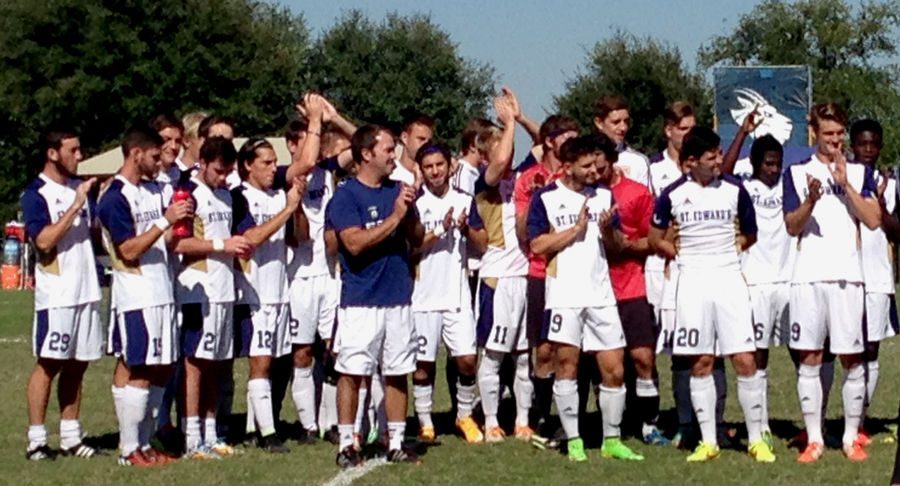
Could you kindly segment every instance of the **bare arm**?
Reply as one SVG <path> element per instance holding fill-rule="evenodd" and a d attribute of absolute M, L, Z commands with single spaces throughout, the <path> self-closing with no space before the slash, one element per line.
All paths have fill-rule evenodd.
<path fill-rule="evenodd" d="M 677 251 L 673 243 L 667 240 L 666 235 L 666 230 L 655 227 L 651 227 L 648 236 L 648 243 L 653 252 L 667 259 L 674 259 L 677 255 Z"/>
<path fill-rule="evenodd" d="M 272 218 L 262 224 L 250 228 L 243 232 L 243 235 L 253 247 L 257 247 L 266 241 L 283 226 L 287 223 L 299 206 L 302 197 L 302 193 L 305 189 L 305 179 L 299 178 L 295 178 L 291 187 L 287 193 L 285 207 Z"/>
<path fill-rule="evenodd" d="M 320 151 L 324 106 L 320 96 L 312 94 L 305 94 L 302 104 L 297 105 L 298 111 L 304 110 L 308 120 L 307 132 L 301 149 L 293 154 L 291 163 L 286 172 L 286 180 L 292 182 L 295 178 L 305 176 L 314 168 L 319 156 Z"/>
<path fill-rule="evenodd" d="M 88 193 L 97 179 L 91 178 L 79 184 L 76 190 L 76 197 L 72 204 L 60 218 L 55 222 L 44 227 L 39 234 L 34 237 L 34 243 L 40 253 L 45 253 L 49 252 L 56 247 L 59 242 L 74 223 L 79 216 L 87 200 Z"/>
<path fill-rule="evenodd" d="M 495 107 L 500 121 L 503 125 L 503 130 L 499 141 L 491 148 L 489 156 L 489 163 L 485 173 L 485 183 L 492 187 L 496 186 L 506 173 L 511 166 L 513 155 L 515 132 L 515 113 L 512 103 L 505 94 L 495 97 Z"/>
<path fill-rule="evenodd" d="M 484 253 L 487 249 L 488 246 L 487 241 L 488 243 L 487 233 L 485 229 L 476 229 L 470 228 L 467 235 L 468 241 L 472 248 L 480 253 Z"/>
<path fill-rule="evenodd" d="M 171 229 L 164 231 L 155 225 L 153 225 L 145 232 L 129 239 L 116 246 L 116 250 L 121 258 L 127 262 L 137 262 L 143 254 L 147 252 L 152 245 L 162 236 L 166 236 L 168 241 L 171 237 Z M 188 200 L 175 202 L 169 206 L 164 214 L 165 219 L 169 222 L 170 225 L 180 220 L 191 217 L 193 212 L 193 206 L 192 202 Z"/>
<path fill-rule="evenodd" d="M 847 164 L 846 159 L 840 154 L 834 162 L 834 168 L 828 167 L 835 182 L 842 187 L 847 197 L 851 211 L 860 221 L 870 229 L 875 229 L 880 227 L 882 217 L 881 214 L 881 209 L 876 197 L 865 197 L 852 187 L 848 180 L 846 168 Z"/>
<path fill-rule="evenodd" d="M 762 120 L 759 116 L 758 112 L 755 110 L 748 114 L 739 128 L 734 139 L 723 157 L 721 172 L 727 174 L 733 174 L 735 166 L 739 156 L 742 147 L 748 135 L 754 131 L 759 125 Z"/>
<path fill-rule="evenodd" d="M 215 249 L 214 240 L 210 240 L 193 237 L 178 239 L 173 250 L 177 253 L 188 256 L 204 256 L 216 253 L 223 253 L 231 255 L 241 254 L 250 251 L 251 247 L 248 241 L 242 236 L 238 235 L 221 241 L 224 244 L 220 250 Z"/>

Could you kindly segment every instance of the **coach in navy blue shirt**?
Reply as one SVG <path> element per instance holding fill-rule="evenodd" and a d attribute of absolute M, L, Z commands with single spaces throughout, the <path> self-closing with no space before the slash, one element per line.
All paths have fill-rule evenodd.
<path fill-rule="evenodd" d="M 345 468 L 361 463 L 360 451 L 354 446 L 353 437 L 359 387 L 363 378 L 375 375 L 380 368 L 385 384 L 385 408 L 389 437 L 388 460 L 394 462 L 418 462 L 415 454 L 400 447 L 404 436 L 407 401 L 407 375 L 415 370 L 416 336 L 410 310 L 413 282 L 409 260 L 411 247 L 420 245 L 425 232 L 414 210 L 415 191 L 411 186 L 388 180 L 394 168 L 394 137 L 386 128 L 365 125 L 352 136 L 351 145 L 353 157 L 358 166 L 357 177 L 349 180 L 337 190 L 326 211 L 326 216 L 338 235 L 342 285 L 334 350 L 337 354 L 335 368 L 340 374 L 337 392 L 340 443 L 337 464 Z"/>

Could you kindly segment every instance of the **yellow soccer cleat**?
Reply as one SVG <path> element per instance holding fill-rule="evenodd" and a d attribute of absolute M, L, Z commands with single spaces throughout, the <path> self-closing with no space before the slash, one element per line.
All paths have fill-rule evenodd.
<path fill-rule="evenodd" d="M 693 452 L 686 458 L 687 462 L 706 462 L 714 459 L 718 457 L 720 453 L 720 448 L 716 445 L 711 445 L 704 442 L 700 442 Z"/>
<path fill-rule="evenodd" d="M 418 434 L 418 441 L 422 443 L 431 444 L 435 443 L 436 435 L 435 430 L 433 426 L 422 426 Z"/>
<path fill-rule="evenodd" d="M 479 428 L 477 424 L 471 416 L 469 416 L 456 420 L 456 426 L 466 442 L 472 444 L 484 441 L 484 436 Z"/>
<path fill-rule="evenodd" d="M 757 462 L 766 463 L 770 463 L 775 462 L 776 458 L 771 447 L 769 445 L 764 439 L 760 439 L 749 446 L 748 451 L 749 455 Z"/>

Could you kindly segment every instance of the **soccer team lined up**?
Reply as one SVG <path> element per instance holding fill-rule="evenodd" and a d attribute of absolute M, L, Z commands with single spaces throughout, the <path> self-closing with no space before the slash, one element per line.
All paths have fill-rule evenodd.
<path fill-rule="evenodd" d="M 623 441 L 623 416 L 635 423 L 635 434 L 646 445 L 692 447 L 687 462 L 711 461 L 721 452 L 724 409 L 724 358 L 730 358 L 737 376 L 737 397 L 745 419 L 748 453 L 757 463 L 776 460 L 767 412 L 768 346 L 788 343 L 797 371 L 798 400 L 805 428 L 799 462 L 815 462 L 824 454 L 823 419 L 836 355 L 846 370 L 841 393 L 844 416 L 843 453 L 852 461 L 866 460 L 864 418 L 878 380 L 878 342 L 893 335 L 894 274 L 889 241 L 898 237 L 896 178 L 876 171 L 883 130 L 875 120 L 857 120 L 848 131 L 853 161 L 846 160 L 847 116 L 837 104 L 817 104 L 809 115 L 816 143 L 811 158 L 783 169 L 784 148 L 770 134 L 754 140 L 748 159 L 737 160 L 742 144 L 762 119 L 756 112 L 747 117 L 724 156 L 718 135 L 697 125 L 691 105 L 674 101 L 664 113 L 665 149 L 650 160 L 626 144 L 630 107 L 619 95 L 597 99 L 590 129 L 565 116 L 551 115 L 540 126 L 522 113 L 515 95 L 506 88 L 493 101 L 498 120 L 474 119 L 464 128 L 458 153 L 431 141 L 436 121 L 423 114 L 405 120 L 399 137 L 379 125 L 354 126 L 321 95 L 304 94 L 285 133 L 291 164 L 279 168 L 272 144 L 254 137 L 235 150 L 232 120 L 193 112 L 181 120 L 165 115 L 126 131 L 122 142 L 123 166 L 104 183 L 75 177 L 82 157 L 77 132 L 50 129 L 42 136 L 42 171 L 21 196 L 27 232 L 37 251 L 33 349 L 37 360 L 27 388 L 29 424 L 26 456 L 34 461 L 62 455 L 93 457 L 97 451 L 83 442 L 79 417 L 80 385 L 88 363 L 110 353 L 117 361 L 111 387 L 119 429 L 119 464 L 152 468 L 181 458 L 216 459 L 236 453 L 226 440 L 233 399 L 235 359 L 248 358 L 246 432 L 270 453 L 289 453 L 276 427 L 282 399 L 289 387 L 305 443 L 325 438 L 338 445 L 337 465 L 350 468 L 366 461 L 363 445 L 374 442 L 390 462 L 419 462 L 419 455 L 404 442 L 409 374 L 412 378 L 419 443 L 437 440 L 431 414 L 438 347 L 444 343 L 457 432 L 466 443 L 502 442 L 508 433 L 546 448 L 558 446 L 573 462 L 589 459 L 578 426 L 591 385 L 595 386 L 603 429 L 600 456 L 640 462 L 644 456 Z M 658 429 L 659 397 L 655 356 L 672 354 L 672 385 L 680 427 L 671 439 Z M 108 329 L 103 329 L 93 241 L 100 241 L 111 259 L 112 277 Z M 49 448 L 45 419 L 52 381 L 57 375 L 61 416 L 59 451 Z M 512 430 L 502 428 L 497 415 L 504 386 L 512 392 L 516 411 Z M 535 144 L 524 162 L 512 164 L 517 125 L 527 130 Z M 479 402 L 485 420 L 479 425 L 472 411 Z M 561 428 L 550 416 L 555 403 Z M 635 371 L 626 381 L 626 361 Z"/>

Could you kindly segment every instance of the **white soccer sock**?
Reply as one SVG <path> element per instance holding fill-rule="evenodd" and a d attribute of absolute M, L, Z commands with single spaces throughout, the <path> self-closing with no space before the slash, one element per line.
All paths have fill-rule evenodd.
<path fill-rule="evenodd" d="M 29 441 L 28 450 L 32 450 L 48 444 L 48 433 L 44 424 L 29 425 L 27 436 Z"/>
<path fill-rule="evenodd" d="M 122 456 L 127 457 L 141 446 L 140 439 L 140 428 L 141 424 L 145 419 L 148 406 L 149 390 L 128 385 L 124 387 L 122 399 L 122 417 L 120 425 L 120 436 Z"/>
<path fill-rule="evenodd" d="M 295 367 L 293 371 L 292 396 L 295 405 L 297 409 L 299 420 L 303 428 L 307 431 L 316 431 L 315 386 L 312 367 L 300 368 Z"/>
<path fill-rule="evenodd" d="M 600 385 L 598 397 L 599 406 L 602 416 L 602 422 L 604 438 L 615 437 L 620 437 L 621 433 L 620 426 L 625 407 L 626 395 L 626 389 L 624 385 L 613 388 Z"/>
<path fill-rule="evenodd" d="M 424 386 L 418 385 L 414 385 L 414 401 L 416 413 L 419 421 L 420 427 L 433 427 L 432 417 L 431 415 L 433 403 L 432 402 L 433 386 L 431 385 Z"/>
<path fill-rule="evenodd" d="M 530 376 L 530 356 L 528 352 L 523 352 L 516 355 L 516 367 L 514 383 L 514 393 L 516 401 L 516 425 L 525 426 L 529 425 L 529 413 L 532 405 L 533 393 L 533 383 Z"/>
<path fill-rule="evenodd" d="M 575 379 L 565 379 L 555 378 L 553 386 L 553 396 L 558 412 L 561 423 L 568 439 L 579 438 L 579 426 L 578 421 L 579 399 L 577 383 Z"/>
<path fill-rule="evenodd" d="M 65 449 L 68 449 L 76 446 L 80 444 L 82 440 L 80 423 L 77 419 L 73 420 L 62 419 L 60 422 L 60 446 Z"/>
<path fill-rule="evenodd" d="M 354 440 L 354 424 L 338 424 L 339 444 L 339 450 L 342 451 L 347 447 L 353 446 Z"/>
<path fill-rule="evenodd" d="M 474 377 L 471 378 L 473 383 L 469 385 L 462 385 L 462 376 L 457 381 L 457 420 L 471 416 L 476 395 L 476 386 L 474 383 Z"/>
<path fill-rule="evenodd" d="M 372 376 L 371 387 L 371 402 L 372 406 L 369 411 L 370 427 L 378 431 L 381 437 L 387 432 L 387 421 L 384 403 L 385 394 L 382 374 L 379 372 Z"/>
<path fill-rule="evenodd" d="M 363 421 L 366 416 L 369 405 L 367 402 L 368 394 L 368 388 L 359 388 L 357 412 L 355 420 L 354 429 L 354 433 L 362 434 Z"/>
<path fill-rule="evenodd" d="M 157 419 L 165 391 L 164 387 L 160 387 L 151 385 L 148 390 L 147 407 L 146 407 L 144 420 L 141 422 L 139 430 L 139 442 L 142 449 L 149 447 L 150 441 L 155 433 L 157 424 Z"/>
<path fill-rule="evenodd" d="M 867 400 L 865 408 L 863 412 L 863 419 L 865 419 L 869 407 L 872 403 L 877 386 L 879 375 L 879 363 L 876 359 L 875 361 L 871 361 L 864 363 L 868 371 L 868 378 L 866 382 L 866 390 Z"/>
<path fill-rule="evenodd" d="M 487 350 L 485 350 L 477 375 L 477 379 L 485 418 L 485 428 L 498 427 L 497 414 L 499 406 L 499 394 L 500 380 L 499 373 L 503 357 L 503 353 Z"/>
<path fill-rule="evenodd" d="M 798 376 L 797 387 L 801 410 L 806 428 L 809 443 L 815 443 L 824 444 L 822 432 L 822 408 L 823 392 L 820 377 L 821 365 L 810 365 L 800 364 L 798 371 Z"/>
<path fill-rule="evenodd" d="M 332 426 L 337 424 L 336 388 L 333 384 L 325 382 L 322 386 L 322 391 L 320 404 L 318 421 L 320 430 L 325 431 L 330 430 Z"/>
<path fill-rule="evenodd" d="M 271 393 L 271 384 L 269 379 L 262 378 L 248 380 L 248 390 L 253 407 L 256 421 L 260 435 L 264 437 L 271 435 L 275 433 Z"/>
<path fill-rule="evenodd" d="M 715 416 L 716 398 L 715 382 L 711 374 L 703 377 L 691 376 L 690 381 L 691 402 L 698 422 L 701 433 L 702 441 L 710 445 L 717 445 L 716 424 Z"/>
<path fill-rule="evenodd" d="M 748 434 L 748 440 L 751 445 L 761 439 L 762 417 L 762 391 L 761 387 L 762 383 L 758 375 L 754 373 L 753 375 L 748 377 L 742 376 L 737 376 L 737 390 L 738 400 L 741 406 L 744 416 Z"/>
<path fill-rule="evenodd" d="M 856 441 L 863 411 L 864 398 L 866 393 L 865 372 L 862 365 L 857 365 L 846 371 L 844 383 L 842 389 L 842 395 L 845 425 L 843 440 L 844 447 L 852 444 Z"/>
<path fill-rule="evenodd" d="M 122 413 L 123 407 L 122 402 L 122 398 L 124 394 L 124 387 L 111 386 L 111 391 L 113 398 L 115 414 L 117 419 L 117 424 L 121 425 L 123 422 Z M 121 450 L 121 438 L 118 445 Z"/>
<path fill-rule="evenodd" d="M 255 434 L 257 429 L 256 426 L 256 421 L 255 414 L 251 397 L 251 393 L 248 388 L 246 395 L 247 410 L 245 424 L 245 434 L 250 435 Z"/>
<path fill-rule="evenodd" d="M 758 369 L 756 375 L 760 382 L 762 401 L 761 430 L 764 432 L 771 432 L 768 413 L 768 376 L 767 369 Z"/>
<path fill-rule="evenodd" d="M 389 450 L 397 450 L 401 449 L 402 444 L 405 432 L 405 421 L 398 422 L 388 422 L 387 426 L 389 442 Z"/>
<path fill-rule="evenodd" d="M 203 442 L 203 438 L 201 434 L 201 421 L 199 416 L 190 416 L 185 418 L 185 448 L 189 452 L 198 448 Z"/>
<path fill-rule="evenodd" d="M 204 430 L 203 435 L 204 439 L 204 443 L 209 446 L 215 446 L 219 441 L 217 426 L 217 420 L 215 416 L 208 416 L 204 418 Z"/>

